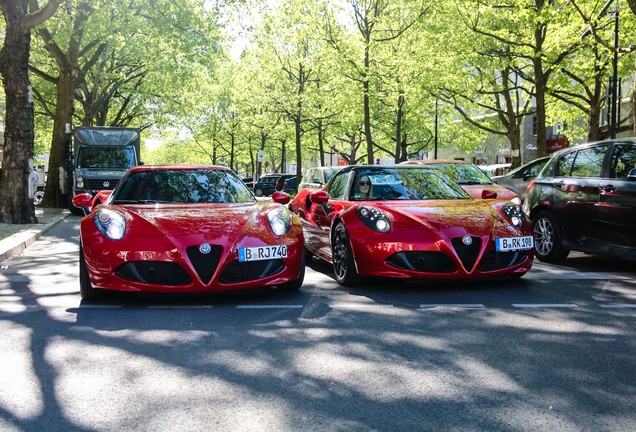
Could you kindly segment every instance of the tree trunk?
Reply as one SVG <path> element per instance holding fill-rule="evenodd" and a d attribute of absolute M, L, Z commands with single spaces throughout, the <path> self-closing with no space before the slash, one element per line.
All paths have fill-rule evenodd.
<path fill-rule="evenodd" d="M 48 174 L 43 204 L 44 207 L 61 208 L 66 207 L 69 198 L 67 192 L 71 190 L 70 185 L 64 185 L 66 169 L 68 171 L 67 161 L 70 156 L 68 152 L 73 150 L 70 146 L 71 135 L 66 132 L 66 125 L 71 123 L 73 112 L 73 93 L 75 85 L 75 81 L 76 69 L 68 71 L 61 71 L 57 81 L 56 90 L 56 105 L 55 116 L 53 124 L 52 143 L 50 151 L 49 162 L 51 169 Z"/>
<path fill-rule="evenodd" d="M 28 69 L 30 50 L 30 29 L 23 28 L 20 23 L 21 18 L 26 14 L 27 6 L 26 0 L 22 0 L 17 7 L 10 7 L 3 3 L 3 10 L 6 21 L 4 45 L 0 54 L 0 72 L 4 83 L 6 107 L 1 186 L 0 191 L 0 222 L 18 224 L 37 223 L 34 204 L 29 194 L 29 184 L 31 172 L 29 161 L 34 157 L 34 111 Z"/>

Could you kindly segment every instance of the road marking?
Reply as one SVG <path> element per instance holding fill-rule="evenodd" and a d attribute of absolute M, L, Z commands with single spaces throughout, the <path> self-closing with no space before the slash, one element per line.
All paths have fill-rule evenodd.
<path fill-rule="evenodd" d="M 305 306 L 303 305 L 237 305 L 236 308 L 239 309 L 283 309 L 298 308 L 302 308 Z"/>
<path fill-rule="evenodd" d="M 482 304 L 420 304 L 419 308 L 446 308 L 467 309 L 477 309 L 484 308 L 486 307 Z"/>
<path fill-rule="evenodd" d="M 391 304 L 364 303 L 336 303 L 329 306 L 334 309 L 375 309 L 388 308 L 392 308 L 395 306 Z"/>
<path fill-rule="evenodd" d="M 516 308 L 578 308 L 578 305 L 574 304 L 513 304 L 512 306 Z"/>
<path fill-rule="evenodd" d="M 602 308 L 606 308 L 610 309 L 611 308 L 617 309 L 622 308 L 636 308 L 636 304 L 609 304 L 605 305 L 601 304 L 600 307 Z"/>

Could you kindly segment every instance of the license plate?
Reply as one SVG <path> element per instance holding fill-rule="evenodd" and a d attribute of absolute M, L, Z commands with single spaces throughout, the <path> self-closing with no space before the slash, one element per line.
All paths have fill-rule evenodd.
<path fill-rule="evenodd" d="M 238 249 L 239 262 L 253 261 L 286 258 L 287 256 L 287 249 L 286 245 L 274 245 L 272 246 L 246 247 Z"/>
<path fill-rule="evenodd" d="M 534 240 L 533 236 L 525 236 L 521 237 L 496 238 L 496 250 L 503 252 L 509 251 L 528 250 L 534 248 Z"/>

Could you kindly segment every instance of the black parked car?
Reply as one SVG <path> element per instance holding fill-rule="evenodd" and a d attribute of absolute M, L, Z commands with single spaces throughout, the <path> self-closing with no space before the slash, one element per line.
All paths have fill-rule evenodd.
<path fill-rule="evenodd" d="M 276 173 L 274 174 L 268 174 L 263 176 L 255 183 L 254 188 L 254 193 L 257 197 L 266 196 L 270 195 L 277 190 L 277 183 L 280 178 L 284 176 L 288 178 L 296 174 L 286 174 Z M 282 188 L 282 182 L 281 184 L 281 190 Z"/>
<path fill-rule="evenodd" d="M 622 140 L 618 139 L 592 143 L 564 149 L 554 154 L 542 171 L 530 185 L 522 207 L 534 223 L 535 256 L 542 261 L 556 263 L 565 259 L 571 250 L 632 260 L 636 260 L 636 140 Z"/>

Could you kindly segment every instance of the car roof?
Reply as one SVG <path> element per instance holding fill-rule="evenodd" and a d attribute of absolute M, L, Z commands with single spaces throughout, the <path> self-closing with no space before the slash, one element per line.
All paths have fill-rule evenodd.
<path fill-rule="evenodd" d="M 427 159 L 423 160 L 410 160 L 402 162 L 400 163 L 403 164 L 423 164 L 421 165 L 430 164 L 440 164 L 445 163 L 445 164 L 449 163 L 456 164 L 473 164 L 472 162 L 464 160 L 458 160 L 438 159 Z"/>
<path fill-rule="evenodd" d="M 171 165 L 141 165 L 130 168 L 130 171 L 140 171 L 163 170 L 210 170 L 227 171 L 231 171 L 228 167 L 222 166 L 213 165 L 193 164 L 173 164 Z"/>

